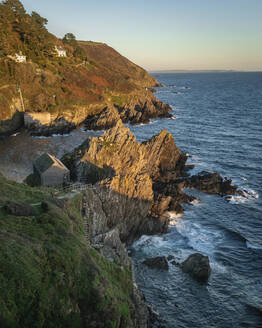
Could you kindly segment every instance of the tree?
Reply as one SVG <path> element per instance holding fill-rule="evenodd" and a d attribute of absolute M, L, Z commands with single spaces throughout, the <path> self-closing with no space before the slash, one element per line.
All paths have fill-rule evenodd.
<path fill-rule="evenodd" d="M 66 43 L 67 43 L 73 46 L 76 45 L 76 36 L 75 38 L 74 34 L 70 33 L 66 33 L 64 37 L 63 38 L 63 42 Z"/>
<path fill-rule="evenodd" d="M 8 7 L 17 15 L 25 15 L 26 13 L 26 12 L 22 4 L 19 0 L 6 0 L 3 2 L 3 6 L 4 5 Z"/>
<path fill-rule="evenodd" d="M 38 25 L 42 27 L 48 23 L 48 20 L 47 19 L 40 16 L 37 12 L 33 11 L 31 15 L 32 18 L 34 22 Z"/>

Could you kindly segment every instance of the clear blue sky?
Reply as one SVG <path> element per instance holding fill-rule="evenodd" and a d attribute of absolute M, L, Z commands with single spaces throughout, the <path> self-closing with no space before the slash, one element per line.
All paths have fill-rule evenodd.
<path fill-rule="evenodd" d="M 60 37 L 69 32 L 74 33 L 77 39 L 98 41 L 107 43 L 134 62 L 149 70 L 166 69 L 226 69 L 249 70 L 262 70 L 262 0 L 91 0 L 21 0 L 28 12 L 35 11 L 49 20 L 48 27 L 49 31 Z"/>

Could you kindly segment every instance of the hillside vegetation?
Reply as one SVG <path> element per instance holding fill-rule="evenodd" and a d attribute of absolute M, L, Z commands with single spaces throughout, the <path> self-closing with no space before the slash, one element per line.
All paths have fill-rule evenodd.
<path fill-rule="evenodd" d="M 14 103 L 14 99 L 20 99 L 16 86 L 20 84 L 24 99 L 26 111 L 61 113 L 68 110 L 77 111 L 77 106 L 86 107 L 86 115 L 101 111 L 105 104 L 111 103 L 123 106 L 132 94 L 139 92 L 147 87 L 153 87 L 157 82 L 144 70 L 119 54 L 115 50 L 103 43 L 77 41 L 73 38 L 58 39 L 46 29 L 47 20 L 35 12 L 28 14 L 19 0 L 7 0 L 0 3 L 0 121 L 10 119 L 12 115 L 10 108 Z M 27 56 L 27 63 L 17 63 L 8 56 L 13 56 L 20 52 Z M 61 46 L 66 50 L 67 58 L 57 57 L 54 46 Z M 19 100 L 15 106 L 20 107 Z"/>
<path fill-rule="evenodd" d="M 126 268 L 110 262 L 89 245 L 83 232 L 82 197 L 81 193 L 70 200 L 51 198 L 50 194 L 40 189 L 34 189 L 22 184 L 8 181 L 0 174 L 0 326 L 6 328 L 37 328 L 46 327 L 50 328 L 69 327 L 120 327 L 124 328 L 133 327 L 132 320 L 135 309 L 132 302 L 133 286 L 131 272 Z M 6 201 L 13 200 L 23 204 L 33 204 L 34 212 L 32 216 L 17 216 L 7 214 L 2 207 Z M 40 201 L 45 201 L 47 205 L 44 209 L 40 206 Z"/>

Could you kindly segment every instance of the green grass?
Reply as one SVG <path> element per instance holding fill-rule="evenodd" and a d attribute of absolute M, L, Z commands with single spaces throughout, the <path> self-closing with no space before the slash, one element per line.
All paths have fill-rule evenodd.
<path fill-rule="evenodd" d="M 44 213 L 39 205 L 35 205 L 35 212 L 33 217 L 19 217 L 6 214 L 2 208 L 0 212 L 0 325 L 12 328 L 37 328 L 82 327 L 88 323 L 94 323 L 99 327 L 111 327 L 112 323 L 117 327 L 127 328 L 131 326 L 131 311 L 133 306 L 130 299 L 132 292 L 132 276 L 130 271 L 110 262 L 89 245 L 85 238 L 83 230 L 83 220 L 81 208 L 82 200 L 82 193 L 69 200 L 60 200 L 52 199 L 49 194 L 39 188 L 34 188 L 8 181 L 0 175 L 0 207 L 7 200 L 30 204 L 40 202 L 44 199 L 48 204 L 48 211 Z"/>

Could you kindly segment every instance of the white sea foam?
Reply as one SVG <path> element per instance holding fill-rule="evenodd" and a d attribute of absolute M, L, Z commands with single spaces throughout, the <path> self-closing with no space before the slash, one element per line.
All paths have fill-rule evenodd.
<path fill-rule="evenodd" d="M 242 196 L 239 196 L 233 195 L 231 196 L 227 196 L 226 198 L 229 203 L 236 205 L 238 205 L 242 203 L 243 204 L 247 202 L 248 200 L 248 199 Z"/>
<path fill-rule="evenodd" d="M 202 204 L 200 199 L 195 199 L 189 203 L 193 205 L 195 206 L 198 206 Z"/>
<path fill-rule="evenodd" d="M 246 203 L 252 199 L 257 199 L 259 198 L 259 194 L 254 190 L 250 188 L 246 187 L 239 186 L 238 188 L 242 193 L 242 195 L 236 195 L 228 196 L 226 197 L 228 201 L 232 204 L 238 205 L 242 203 Z"/>
<path fill-rule="evenodd" d="M 247 248 L 256 249 L 258 249 L 262 250 L 262 246 L 260 245 L 255 245 L 252 243 L 248 241 L 246 241 L 246 244 Z"/>
<path fill-rule="evenodd" d="M 195 222 L 187 221 L 183 221 L 177 222 L 177 225 L 175 227 L 179 234 L 188 239 L 188 245 L 195 250 L 208 255 L 212 254 L 217 244 L 221 243 L 223 239 L 223 233 L 220 231 L 208 229 Z"/>
<path fill-rule="evenodd" d="M 146 248 L 153 247 L 160 248 L 164 246 L 168 242 L 165 236 L 152 236 L 142 235 L 140 239 L 134 242 L 133 247 L 136 248 Z"/>
<path fill-rule="evenodd" d="M 71 135 L 69 134 L 53 134 L 49 136 L 33 136 L 33 138 L 39 139 L 43 139 L 55 137 L 67 137 Z"/>

